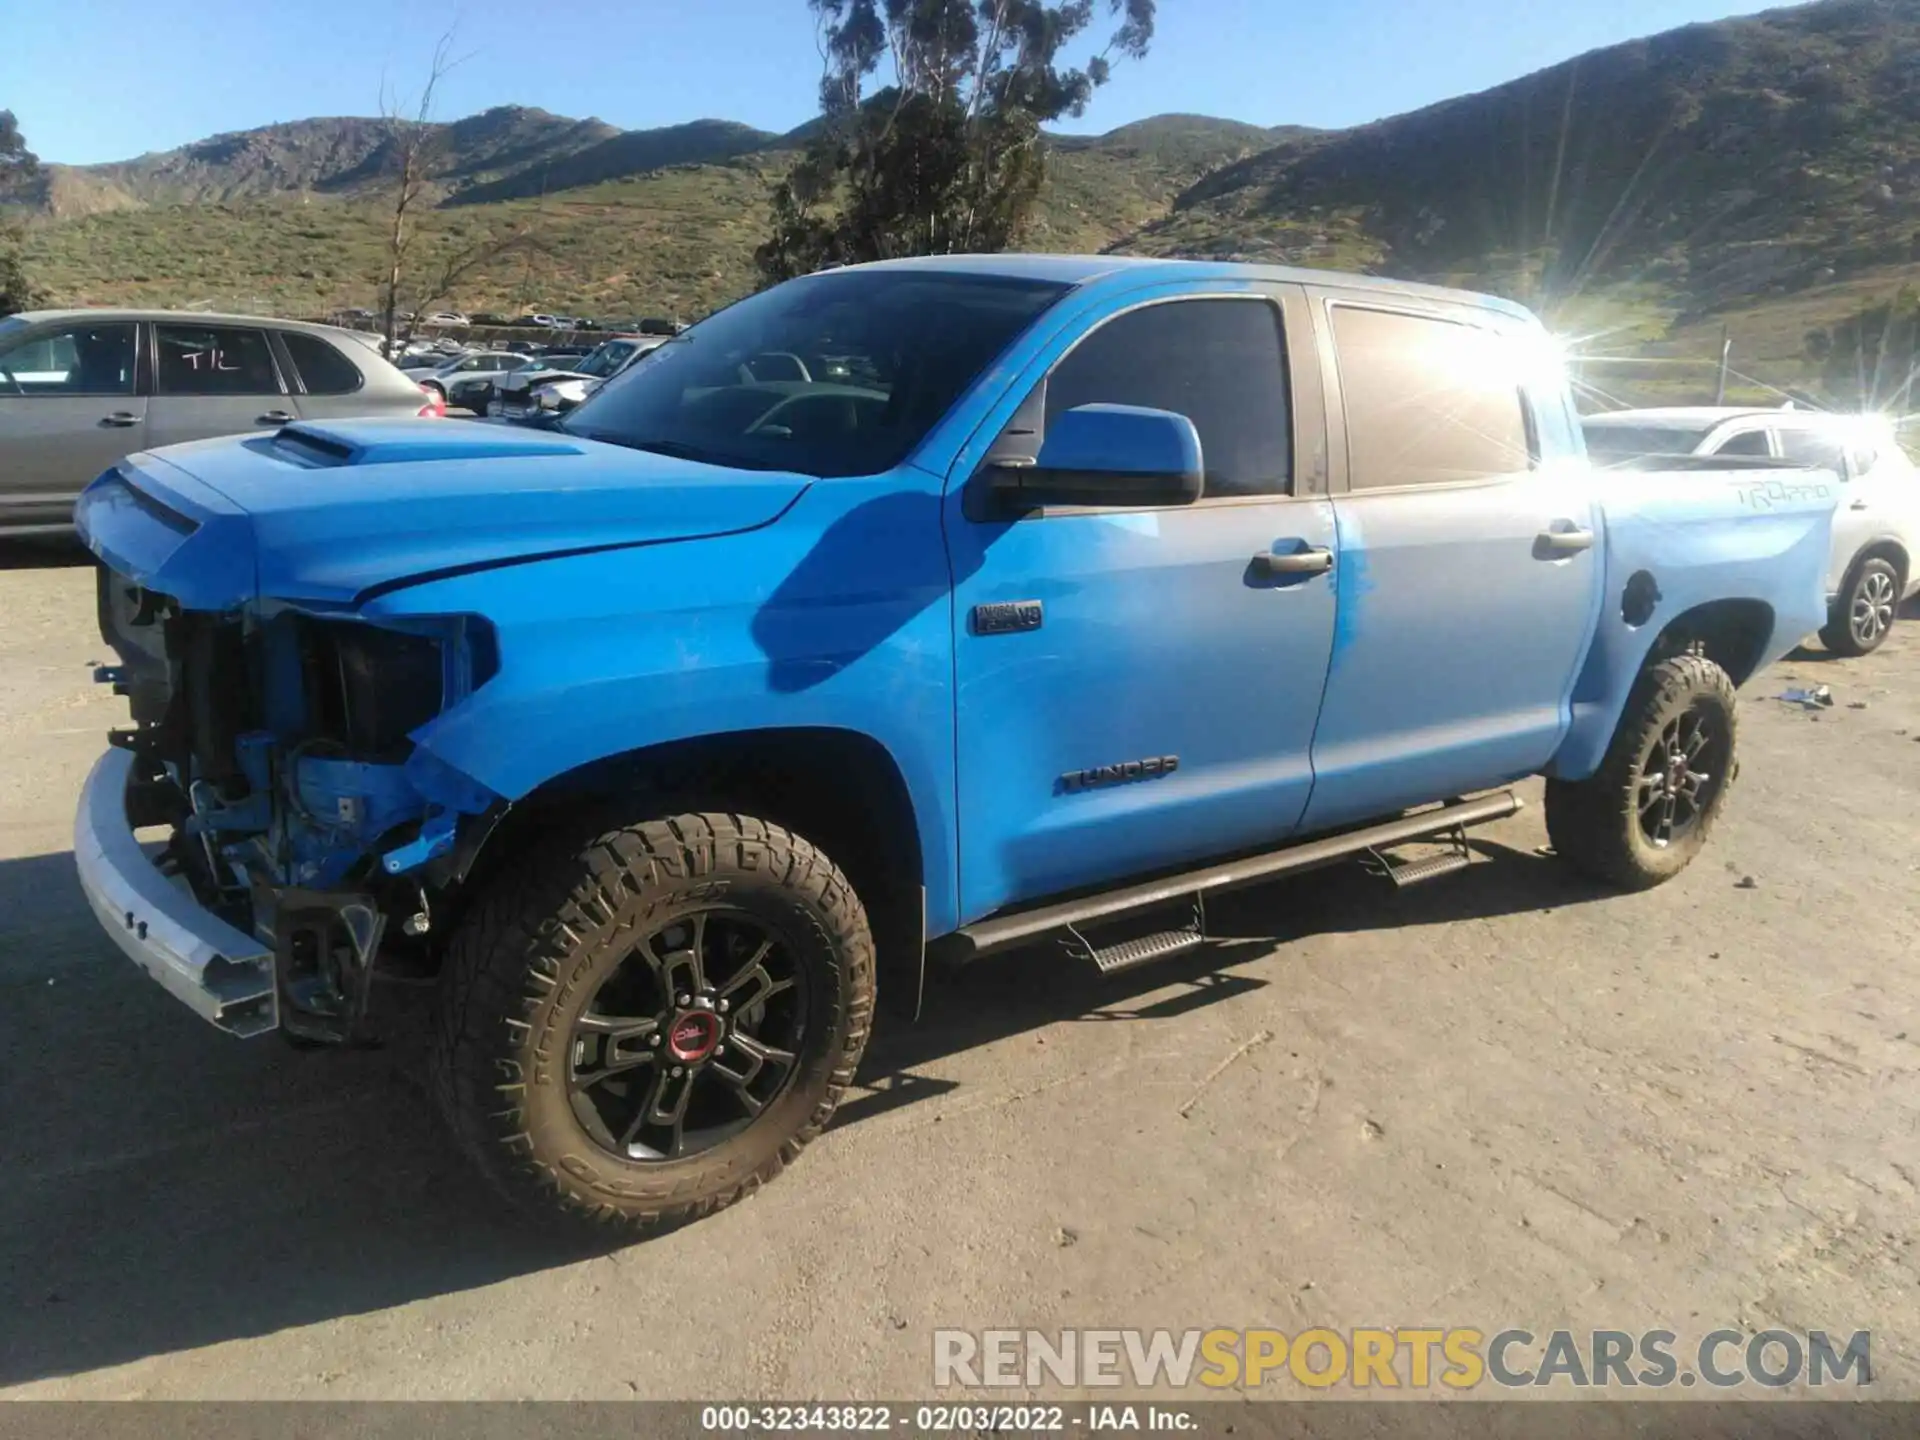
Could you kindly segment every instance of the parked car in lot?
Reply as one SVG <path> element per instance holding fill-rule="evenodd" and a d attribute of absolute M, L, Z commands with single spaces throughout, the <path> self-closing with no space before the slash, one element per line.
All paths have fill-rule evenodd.
<path fill-rule="evenodd" d="M 454 312 L 443 312 L 427 314 L 422 323 L 427 325 L 444 328 L 462 328 L 470 326 L 471 322 L 467 316 Z"/>
<path fill-rule="evenodd" d="M 1841 655 L 1861 655 L 1880 647 L 1894 623 L 1902 599 L 1920 591 L 1920 569 L 1912 561 L 1920 549 L 1920 474 L 1899 444 L 1890 418 L 1790 409 L 1695 407 L 1613 411 L 1584 417 L 1583 427 L 1590 452 L 1604 465 L 1645 461 L 1657 465 L 1670 456 L 1740 456 L 1823 469 L 1840 476 L 1844 492 L 1835 519 L 1826 579 L 1829 609 L 1819 633 L 1824 646 Z"/>
<path fill-rule="evenodd" d="M 581 375 L 567 375 L 551 379 L 534 387 L 520 406 L 514 407 L 521 419 L 530 414 L 564 414 L 583 402 L 603 381 Z"/>
<path fill-rule="evenodd" d="M 538 396 L 544 391 L 554 401 L 545 410 L 568 410 L 599 385 L 666 342 L 658 337 L 624 336 L 607 341 L 575 362 L 557 361 L 553 354 L 501 378 L 495 385 L 486 413 L 497 418 L 523 419 L 543 409 Z"/>
<path fill-rule="evenodd" d="M 437 391 L 451 402 L 451 390 L 455 382 L 465 378 L 485 376 L 490 379 L 525 364 L 526 358 L 506 351 L 488 350 L 464 353 L 433 368 L 411 373 L 420 385 Z"/>
<path fill-rule="evenodd" d="M 67 530 L 72 524 L 72 504 L 85 484 L 130 452 L 208 437 L 276 428 L 299 419 L 426 414 L 436 403 L 377 353 L 377 338 L 342 329 L 293 321 L 157 311 L 89 310 L 30 312 L 0 320 L 0 533 Z"/>
<path fill-rule="evenodd" d="M 447 402 L 450 409 L 464 410 L 476 415 L 486 415 L 497 384 L 504 378 L 522 369 L 539 363 L 531 357 L 509 354 L 499 356 L 495 367 L 450 377 L 447 388 Z"/>
<path fill-rule="evenodd" d="M 1836 477 L 1793 467 L 1595 475 L 1557 352 L 1524 309 L 1456 291 L 1282 268 L 1087 257 L 960 256 L 846 268 L 793 280 L 724 309 L 547 428 L 303 422 L 262 443 L 219 442 L 135 456 L 88 489 L 77 515 L 100 564 L 100 621 L 134 718 L 85 783 L 74 838 L 82 889 L 116 944 L 221 1030 L 346 1043 L 377 1025 L 375 974 L 436 976 L 435 1091 L 469 1156 L 509 1195 L 590 1230 L 642 1230 L 708 1213 L 770 1180 L 828 1121 L 861 1060 L 879 993 L 917 1005 L 924 968 L 1052 936 L 1081 964 L 1114 973 L 1206 942 L 1206 898 L 1228 887 L 1363 856 L 1406 885 L 1467 865 L 1466 829 L 1513 813 L 1515 780 L 1544 773 L 1547 830 L 1561 860 L 1618 887 L 1656 886 L 1701 852 L 1738 769 L 1735 690 L 1820 622 Z M 152 824 L 173 825 L 169 882 L 134 840 Z M 1435 838 L 1449 851 L 1414 863 L 1395 848 Z M 824 379 L 828 357 L 869 380 Z"/>

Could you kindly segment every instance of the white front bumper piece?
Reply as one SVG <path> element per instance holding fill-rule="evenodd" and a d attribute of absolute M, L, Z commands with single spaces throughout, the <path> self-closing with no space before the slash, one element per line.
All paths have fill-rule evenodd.
<path fill-rule="evenodd" d="M 107 933 L 129 957 L 171 993 L 216 1027 L 241 1038 L 264 1033 L 276 1027 L 273 957 L 267 946 L 204 909 L 186 888 L 160 873 L 136 838 L 127 816 L 125 798 L 135 756 L 115 747 L 101 757 L 85 782 L 75 822 L 74 851 L 83 892 Z"/>

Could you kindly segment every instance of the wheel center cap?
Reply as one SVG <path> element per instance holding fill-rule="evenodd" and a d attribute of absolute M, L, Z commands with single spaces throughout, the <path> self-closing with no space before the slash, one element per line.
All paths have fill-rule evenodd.
<path fill-rule="evenodd" d="M 691 1010 L 681 1014 L 673 1021 L 668 1033 L 668 1049 L 675 1060 L 684 1063 L 697 1063 L 708 1058 L 720 1042 L 723 1024 L 715 1013 L 703 1010 Z"/>

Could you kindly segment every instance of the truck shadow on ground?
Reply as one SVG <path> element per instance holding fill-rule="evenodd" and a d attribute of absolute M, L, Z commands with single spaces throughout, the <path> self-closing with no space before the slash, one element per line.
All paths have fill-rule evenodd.
<path fill-rule="evenodd" d="M 98 933 L 74 880 L 70 854 L 0 861 L 0 1058 L 7 1100 L 0 1133 L 0 1265 L 0 1385 L 25 1383 L 379 1310 L 567 1264 L 594 1253 L 553 1243 L 503 1213 L 477 1189 L 433 1116 L 419 1054 L 427 991 L 396 991 L 401 1019 L 387 1049 L 304 1057 L 271 1040 L 236 1042 L 219 1036 L 129 966 Z M 1210 909 L 1214 944 L 1156 965 L 1103 980 L 1041 946 L 989 960 L 933 986 L 920 1024 L 883 1023 L 835 1126 L 858 1124 L 958 1085 L 928 1071 L 943 1057 L 1058 1023 L 1171 1024 L 1193 1010 L 1284 981 L 1285 941 L 1316 933 L 1413 926 L 1582 902 L 1598 895 L 1550 860 L 1486 845 L 1487 859 L 1461 874 L 1402 893 L 1354 870 L 1322 872 L 1224 898 Z M 696 1226 L 663 1249 L 698 1243 Z"/>
<path fill-rule="evenodd" d="M 0 537 L 0 572 L 91 566 L 94 562 L 94 556 L 74 537 L 48 536 L 28 536 L 24 537 Z"/>
<path fill-rule="evenodd" d="M 1048 942 L 985 958 L 952 975 L 930 974 L 922 1020 L 879 1025 L 857 1081 L 835 1115 L 834 1126 L 850 1124 L 953 1090 L 952 1083 L 914 1073 L 946 1056 L 1059 1023 L 1157 1023 L 1284 981 L 1287 943 L 1315 935 L 1418 927 L 1585 903 L 1612 893 L 1549 856 L 1475 838 L 1475 863 L 1452 875 L 1401 891 L 1352 862 L 1217 896 L 1206 906 L 1208 942 L 1196 950 L 1107 977 Z"/>

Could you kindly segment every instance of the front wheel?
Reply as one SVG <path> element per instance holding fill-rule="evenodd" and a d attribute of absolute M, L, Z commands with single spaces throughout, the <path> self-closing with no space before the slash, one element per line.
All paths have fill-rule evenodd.
<path fill-rule="evenodd" d="M 1549 779 L 1546 790 L 1546 824 L 1555 851 L 1582 871 L 1624 889 L 1647 889 L 1678 875 L 1701 849 L 1724 803 L 1736 761 L 1736 698 L 1730 677 L 1719 666 L 1699 655 L 1683 655 L 1660 662 L 1641 675 L 1602 764 L 1593 776 L 1578 782 Z"/>
<path fill-rule="evenodd" d="M 1887 560 L 1875 558 L 1862 562 L 1834 606 L 1827 626 L 1818 633 L 1827 650 L 1842 656 L 1862 656 L 1880 647 L 1894 622 L 1900 589 L 1898 573 Z"/>
<path fill-rule="evenodd" d="M 455 932 L 443 974 L 434 1059 L 436 1090 L 454 1132 L 481 1169 L 512 1201 L 578 1226 L 636 1234 L 698 1217 L 728 1205 L 776 1175 L 828 1121 L 865 1047 L 874 1003 L 874 948 L 864 910 L 842 873 L 807 841 L 779 827 L 739 815 L 685 814 L 624 827 L 501 879 Z"/>

